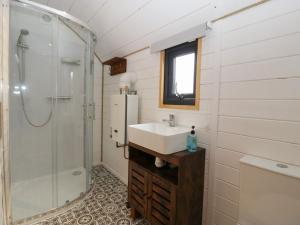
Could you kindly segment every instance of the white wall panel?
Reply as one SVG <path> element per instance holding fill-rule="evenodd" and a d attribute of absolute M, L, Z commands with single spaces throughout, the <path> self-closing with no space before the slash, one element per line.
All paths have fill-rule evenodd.
<path fill-rule="evenodd" d="M 166 38 L 176 34 L 180 31 L 183 31 L 187 29 L 203 23 L 212 19 L 213 14 L 212 11 L 214 5 L 210 4 L 205 7 L 197 9 L 186 15 L 175 20 L 164 26 L 162 26 L 152 31 L 146 32 L 143 36 L 139 37 L 127 44 L 120 47 L 106 55 L 102 56 L 105 58 L 109 58 L 117 55 L 125 55 L 136 50 L 136 49 L 140 49 L 164 38 Z"/>
<path fill-rule="evenodd" d="M 229 200 L 235 203 L 238 203 L 239 201 L 239 190 L 237 187 L 225 182 L 220 180 L 216 180 L 215 187 L 216 193 L 217 195 Z"/>
<path fill-rule="evenodd" d="M 227 66 L 225 65 L 230 65 L 243 63 L 263 60 L 288 56 L 296 55 L 300 53 L 300 42 L 298 41 L 300 37 L 300 33 L 291 34 L 291 35 L 275 38 L 260 42 L 238 47 L 231 49 L 225 50 L 222 54 L 222 65 Z"/>
<path fill-rule="evenodd" d="M 246 154 L 252 155 L 269 159 L 288 163 L 298 165 L 300 166 L 300 145 L 296 144 L 292 144 L 284 142 L 276 141 L 260 138 L 252 137 L 241 135 L 227 133 L 223 132 L 219 132 L 218 137 L 218 146 L 224 148 L 230 149 L 236 151 Z"/>
<path fill-rule="evenodd" d="M 219 131 L 224 131 L 237 134 L 241 134 L 254 137 L 259 137 L 274 140 L 280 141 L 300 144 L 300 123 L 298 122 L 277 121 L 273 120 L 258 119 L 254 119 L 235 117 L 229 117 L 221 116 L 219 122 Z"/>
<path fill-rule="evenodd" d="M 284 100 L 289 99 L 300 99 L 300 87 L 299 89 L 300 82 L 300 78 L 292 78 L 288 79 L 284 79 L 262 80 L 246 82 L 223 83 L 221 87 L 221 94 L 220 99 L 259 99 L 263 100 L 268 99 L 268 100 L 275 99 L 280 100 L 280 99 Z"/>
<path fill-rule="evenodd" d="M 257 24 L 253 24 L 228 33 L 223 36 L 222 44 L 222 48 L 225 49 L 248 44 L 264 40 L 272 39 L 276 37 L 284 36 L 295 33 L 300 31 L 300 24 L 295 22 L 290 21 L 300 21 L 300 11 L 294 11 L 291 13 L 284 14 L 278 17 L 272 17 L 269 19 Z"/>
<path fill-rule="evenodd" d="M 202 84 L 204 85 L 200 85 L 200 99 L 203 100 L 211 99 L 212 97 L 212 84 Z"/>
<path fill-rule="evenodd" d="M 158 99 L 159 97 L 159 92 L 158 90 L 154 91 L 150 89 L 146 90 L 148 89 L 144 90 L 139 90 L 139 95 L 141 95 L 143 99 Z"/>
<path fill-rule="evenodd" d="M 49 0 L 48 2 L 48 6 L 64 11 L 68 12 L 71 7 L 72 7 L 76 0 Z"/>
<path fill-rule="evenodd" d="M 234 168 L 239 169 L 240 163 L 239 165 L 239 160 L 245 155 L 238 152 L 228 150 L 224 149 L 218 148 L 216 152 L 215 153 L 215 161 L 218 163 L 229 166 Z"/>
<path fill-rule="evenodd" d="M 215 77 L 215 73 L 213 69 L 202 69 L 200 73 L 201 84 L 209 84 L 214 83 L 215 79 L 216 79 Z"/>
<path fill-rule="evenodd" d="M 202 59 L 201 66 L 202 69 L 213 69 L 215 65 L 214 66 L 215 58 L 215 54 L 211 53 L 207 53 L 209 54 L 202 55 Z"/>
<path fill-rule="evenodd" d="M 117 29 L 113 31 L 102 39 L 102 43 L 99 44 L 99 50 L 104 56 L 111 52 L 112 52 L 121 47 L 135 41 L 135 40 L 144 36 L 149 33 L 154 31 L 160 28 L 168 25 L 179 18 L 188 15 L 196 9 L 200 9 L 206 6 L 210 2 L 208 1 L 190 0 L 188 5 L 185 1 L 164 0 L 166 1 L 152 1 L 141 10 L 127 20 L 123 23 L 119 25 Z M 170 5 L 172 5 L 172 13 L 170 13 Z M 127 32 L 133 28 L 134 28 L 134 32 Z M 153 16 L 155 15 L 162 15 L 160 16 Z M 120 33 L 122 34 L 120 37 Z"/>
<path fill-rule="evenodd" d="M 228 225 L 237 223 L 237 217 L 233 214 L 232 207 L 228 203 L 236 203 L 238 208 L 238 189 L 239 159 L 244 155 L 252 155 L 291 164 L 300 165 L 300 157 L 299 132 L 300 128 L 298 100 L 300 96 L 299 87 L 299 76 L 300 72 L 299 61 L 300 45 L 298 40 L 300 27 L 295 21 L 299 20 L 300 2 L 292 0 L 284 1 L 278 0 L 269 2 L 226 19 L 221 22 L 222 29 L 220 53 L 222 57 L 220 77 L 221 86 L 220 90 L 219 121 L 216 156 L 216 175 L 215 190 L 217 195 L 215 205 L 215 225 Z"/>
<path fill-rule="evenodd" d="M 298 63 L 300 60 L 300 55 L 296 55 L 294 56 L 286 57 L 254 62 L 223 67 L 222 70 L 222 74 L 221 81 L 223 82 L 242 81 L 259 80 L 266 79 L 279 78 L 300 77 L 300 64 Z"/>
<path fill-rule="evenodd" d="M 103 42 L 104 35 L 109 35 L 112 31 L 117 30 L 119 26 L 131 17 L 141 9 L 151 2 L 153 0 L 132 0 L 128 1 L 120 0 L 112 0 L 107 2 L 104 6 L 98 9 L 96 13 L 89 21 L 89 25 L 96 30 L 98 35 L 99 41 Z"/>
<path fill-rule="evenodd" d="M 290 13 L 299 9 L 300 9 L 300 1 L 296 0 L 274 0 L 258 6 L 253 10 L 249 10 L 242 12 L 244 13 L 236 14 L 235 16 L 229 17 L 225 20 L 222 21 L 222 28 L 224 33 L 232 31 L 238 29 L 242 27 L 245 27 L 255 23 L 258 24 L 270 18 L 275 17 L 288 13 Z"/>
<path fill-rule="evenodd" d="M 217 17 L 221 17 L 222 16 L 230 13 L 234 11 L 236 11 L 243 8 L 247 6 L 261 1 L 259 0 L 245 0 L 241 1 L 231 0 L 221 0 L 223 1 L 219 1 L 217 5 Z"/>
<path fill-rule="evenodd" d="M 215 173 L 216 178 L 227 182 L 236 186 L 239 187 L 239 170 L 231 167 L 216 163 L 215 168 Z"/>
<path fill-rule="evenodd" d="M 136 88 L 141 89 L 158 89 L 159 87 L 159 77 L 156 77 L 152 78 L 148 78 L 140 80 L 139 79 L 136 83 Z"/>
<path fill-rule="evenodd" d="M 220 110 L 219 114 L 222 116 L 230 116 L 228 115 L 234 116 L 258 118 L 264 119 L 283 120 L 296 121 L 300 121 L 300 100 L 221 100 L 220 103 Z"/>
<path fill-rule="evenodd" d="M 47 4 L 47 0 L 36 0 L 34 1 L 41 4 L 45 4 L 46 5 Z"/>
<path fill-rule="evenodd" d="M 138 75 L 141 79 L 151 77 L 159 77 L 160 73 L 160 67 L 154 66 L 155 67 L 151 67 L 143 68 L 138 71 L 137 72 Z"/>
<path fill-rule="evenodd" d="M 151 56 L 144 59 L 138 60 L 136 60 L 132 62 L 129 59 L 128 64 L 128 70 L 141 71 L 142 69 L 142 71 L 149 68 L 159 68 L 160 66 L 160 54 L 159 54 L 155 53 L 157 54 L 152 54 Z M 159 73 L 155 74 L 158 75 L 159 75 Z"/>
<path fill-rule="evenodd" d="M 213 33 L 215 32 L 209 32 L 206 37 L 202 39 L 202 55 L 205 55 L 210 53 L 214 53 L 216 50 L 216 45 L 218 41 L 218 40 L 215 34 Z M 211 12 L 211 10 L 206 10 L 209 12 Z"/>
<path fill-rule="evenodd" d="M 109 1 L 107 0 L 89 0 L 87 4 L 87 1 L 85 0 L 76 0 L 72 6 L 69 12 L 69 13 L 82 20 L 86 22 L 88 22 L 95 14 L 96 13 Z"/>
<path fill-rule="evenodd" d="M 238 217 L 238 206 L 237 204 L 230 201 L 219 196 L 216 196 L 216 210 L 217 210 L 224 213 L 224 214 L 229 216 L 235 219 L 239 218 Z"/>

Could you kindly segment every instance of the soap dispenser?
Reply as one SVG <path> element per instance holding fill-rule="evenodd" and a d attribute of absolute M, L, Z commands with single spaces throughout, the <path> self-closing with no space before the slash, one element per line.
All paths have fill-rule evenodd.
<path fill-rule="evenodd" d="M 193 152 L 197 151 L 197 136 L 195 130 L 195 126 L 192 126 L 192 129 L 190 133 L 188 134 L 187 139 L 187 149 L 189 152 Z"/>

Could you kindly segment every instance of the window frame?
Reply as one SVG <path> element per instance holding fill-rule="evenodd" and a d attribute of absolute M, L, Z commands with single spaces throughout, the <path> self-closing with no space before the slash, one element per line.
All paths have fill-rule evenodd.
<path fill-rule="evenodd" d="M 182 44 L 168 49 L 161 52 L 160 71 L 160 94 L 159 107 L 162 108 L 184 109 L 189 110 L 199 110 L 200 106 L 199 102 L 200 94 L 200 75 L 201 61 L 202 39 L 200 38 L 194 41 Z M 183 95 L 183 99 L 181 99 L 175 95 L 171 93 L 172 86 L 174 81 L 173 66 L 173 59 L 181 55 L 189 54 L 187 53 L 191 52 L 196 52 L 195 62 L 195 66 L 194 85 L 194 94 Z"/>

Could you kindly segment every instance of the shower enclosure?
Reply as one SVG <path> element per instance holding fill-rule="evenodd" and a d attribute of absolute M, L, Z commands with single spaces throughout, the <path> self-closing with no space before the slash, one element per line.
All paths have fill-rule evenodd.
<path fill-rule="evenodd" d="M 9 176 L 9 187 L 8 200 L 10 207 L 10 221 L 14 222 L 40 214 L 61 206 L 81 196 L 91 188 L 92 138 L 92 127 L 94 110 L 93 97 L 93 52 L 95 36 L 83 23 L 65 13 L 57 11 L 41 5 L 19 0 L 21 1 L 10 1 L 9 50 L 10 63 L 9 74 L 8 112 L 9 120 L 8 128 Z"/>

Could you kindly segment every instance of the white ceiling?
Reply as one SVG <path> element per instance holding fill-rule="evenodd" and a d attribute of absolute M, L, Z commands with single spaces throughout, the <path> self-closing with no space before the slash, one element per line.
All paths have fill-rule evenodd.
<path fill-rule="evenodd" d="M 33 1 L 44 4 L 57 9 L 65 11 L 87 23 L 97 34 L 98 42 L 96 47 L 96 51 L 100 56 L 103 61 L 115 56 L 123 56 L 131 52 L 150 45 L 152 42 L 157 41 L 204 22 L 208 20 L 212 15 L 212 0 L 33 0 Z"/>

